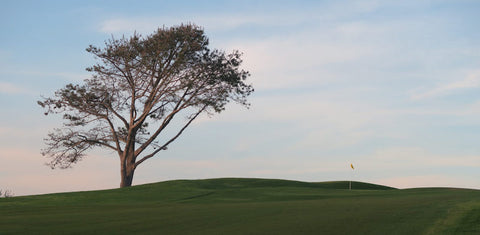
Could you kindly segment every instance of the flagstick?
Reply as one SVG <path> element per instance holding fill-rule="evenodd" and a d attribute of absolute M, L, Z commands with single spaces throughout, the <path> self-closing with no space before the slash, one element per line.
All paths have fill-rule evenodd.
<path fill-rule="evenodd" d="M 349 190 L 351 190 L 352 179 L 353 177 L 354 172 L 354 168 L 353 164 L 350 164 L 350 166 L 352 170 L 352 171 L 349 183 Z"/>

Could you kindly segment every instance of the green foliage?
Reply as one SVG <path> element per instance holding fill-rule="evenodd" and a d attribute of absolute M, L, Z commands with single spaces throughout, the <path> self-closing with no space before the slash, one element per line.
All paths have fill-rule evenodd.
<path fill-rule="evenodd" d="M 56 194 L 0 199 L 0 226 L 3 234 L 132 234 L 328 234 L 478 234 L 479 228 L 480 191 L 476 190 L 441 188 L 432 188 L 400 190 L 382 186 L 357 182 L 353 182 L 357 189 L 347 190 L 348 182 L 342 181 L 337 182 L 311 183 L 281 180 L 228 178 L 228 179 L 194 180 L 177 180 L 112 190 Z"/>

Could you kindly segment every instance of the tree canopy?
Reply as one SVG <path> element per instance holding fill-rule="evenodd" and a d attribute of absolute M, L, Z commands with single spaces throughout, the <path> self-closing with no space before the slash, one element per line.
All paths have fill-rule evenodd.
<path fill-rule="evenodd" d="M 201 27 L 191 24 L 165 28 L 160 28 L 152 34 L 144 37 L 136 33 L 132 37 L 107 40 L 103 48 L 90 45 L 86 50 L 95 56 L 97 63 L 86 69 L 93 75 L 81 84 L 69 84 L 55 92 L 52 98 L 43 98 L 38 103 L 46 110 L 45 114 L 63 114 L 64 121 L 63 126 L 49 133 L 45 141 L 47 147 L 42 150 L 42 155 L 50 157 L 50 167 L 67 168 L 82 159 L 87 151 L 95 147 L 110 149 L 117 153 L 120 159 L 121 173 L 121 187 L 130 186 L 137 166 L 157 154 L 178 138 L 189 125 L 202 113 L 214 114 L 222 112 L 228 103 L 232 101 L 248 107 L 247 97 L 253 92 L 253 87 L 245 82 L 250 73 L 240 68 L 242 61 L 240 51 L 227 52 L 208 48 L 209 41 Z M 158 141 L 158 137 L 166 134 L 165 129 L 173 120 L 183 118 L 183 123 L 172 136 L 165 137 L 163 142 Z"/>

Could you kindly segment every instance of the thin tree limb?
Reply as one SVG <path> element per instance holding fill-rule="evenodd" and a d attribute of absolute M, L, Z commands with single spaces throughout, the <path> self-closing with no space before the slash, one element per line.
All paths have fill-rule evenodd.
<path fill-rule="evenodd" d="M 146 160 L 154 156 L 159 152 L 162 150 L 165 150 L 168 145 L 177 139 L 190 124 L 205 110 L 207 106 L 205 106 L 197 112 L 181 129 L 177 134 L 163 145 L 150 154 L 148 155 L 147 155 L 135 163 L 135 168 Z"/>

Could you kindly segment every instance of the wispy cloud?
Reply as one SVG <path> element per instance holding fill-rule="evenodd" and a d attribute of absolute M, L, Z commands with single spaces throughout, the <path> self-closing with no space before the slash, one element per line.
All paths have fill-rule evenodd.
<path fill-rule="evenodd" d="M 418 92 L 412 92 L 411 97 L 413 100 L 417 100 L 442 96 L 449 95 L 453 93 L 468 89 L 476 88 L 480 87 L 480 70 L 474 70 L 476 71 L 471 71 L 466 75 L 464 79 L 438 85 L 430 89 L 428 89 Z"/>
<path fill-rule="evenodd" d="M 17 95 L 31 94 L 31 90 L 30 92 L 29 89 L 23 87 L 16 84 L 5 82 L 0 82 L 0 94 Z"/>
<path fill-rule="evenodd" d="M 298 23 L 299 19 L 290 20 L 279 18 L 273 16 L 249 15 L 230 14 L 228 15 L 217 15 L 213 16 L 209 15 L 185 16 L 161 17 L 119 17 L 106 20 L 100 23 L 98 30 L 104 33 L 131 33 L 135 31 L 142 33 L 150 33 L 160 27 L 164 26 L 168 27 L 181 24 L 182 23 L 194 23 L 204 27 L 208 30 L 230 30 L 242 26 L 253 24 L 258 26 L 265 25 L 273 26 L 278 25 L 284 26 L 291 25 Z"/>
<path fill-rule="evenodd" d="M 400 168 L 404 168 L 421 167 L 425 168 L 446 167 L 480 167 L 480 155 L 467 155 L 455 156 L 444 154 L 433 153 L 421 147 L 391 147 L 387 148 L 382 148 L 375 151 L 370 157 L 366 157 L 371 163 L 371 170 L 394 166 Z M 458 161 L 459 157 L 463 161 Z"/>
<path fill-rule="evenodd" d="M 79 73 L 69 72 L 44 71 L 38 70 L 19 70 L 21 71 L 11 69 L 7 70 L 1 71 L 2 74 L 6 74 L 2 76 L 12 76 L 10 75 L 26 77 L 40 78 L 50 78 L 61 79 L 66 81 L 77 82 L 82 81 L 89 77 L 90 76 L 88 72 Z M 12 86 L 17 86 L 17 88 L 21 88 L 17 85 L 12 84 L 14 83 L 2 82 L 0 82 L 0 83 L 4 83 L 14 85 Z"/>
<path fill-rule="evenodd" d="M 142 33 L 149 33 L 158 28 L 164 26 L 170 26 L 192 22 L 205 27 L 209 30 L 230 30 L 242 26 L 276 26 L 284 28 L 297 25 L 303 27 L 301 24 L 310 23 L 317 21 L 325 21 L 338 20 L 339 18 L 349 16 L 360 13 L 362 14 L 374 11 L 383 5 L 388 5 L 381 1 L 375 0 L 368 0 L 360 2 L 356 1 L 338 2 L 319 4 L 310 4 L 309 8 L 301 7 L 297 4 L 288 5 L 280 4 L 276 4 L 273 7 L 267 3 L 270 11 L 261 13 L 255 12 L 237 11 L 233 12 L 209 14 L 181 14 L 158 16 L 142 16 L 116 17 L 105 20 L 100 23 L 98 27 L 99 31 L 105 33 L 131 33 L 135 31 Z"/>

